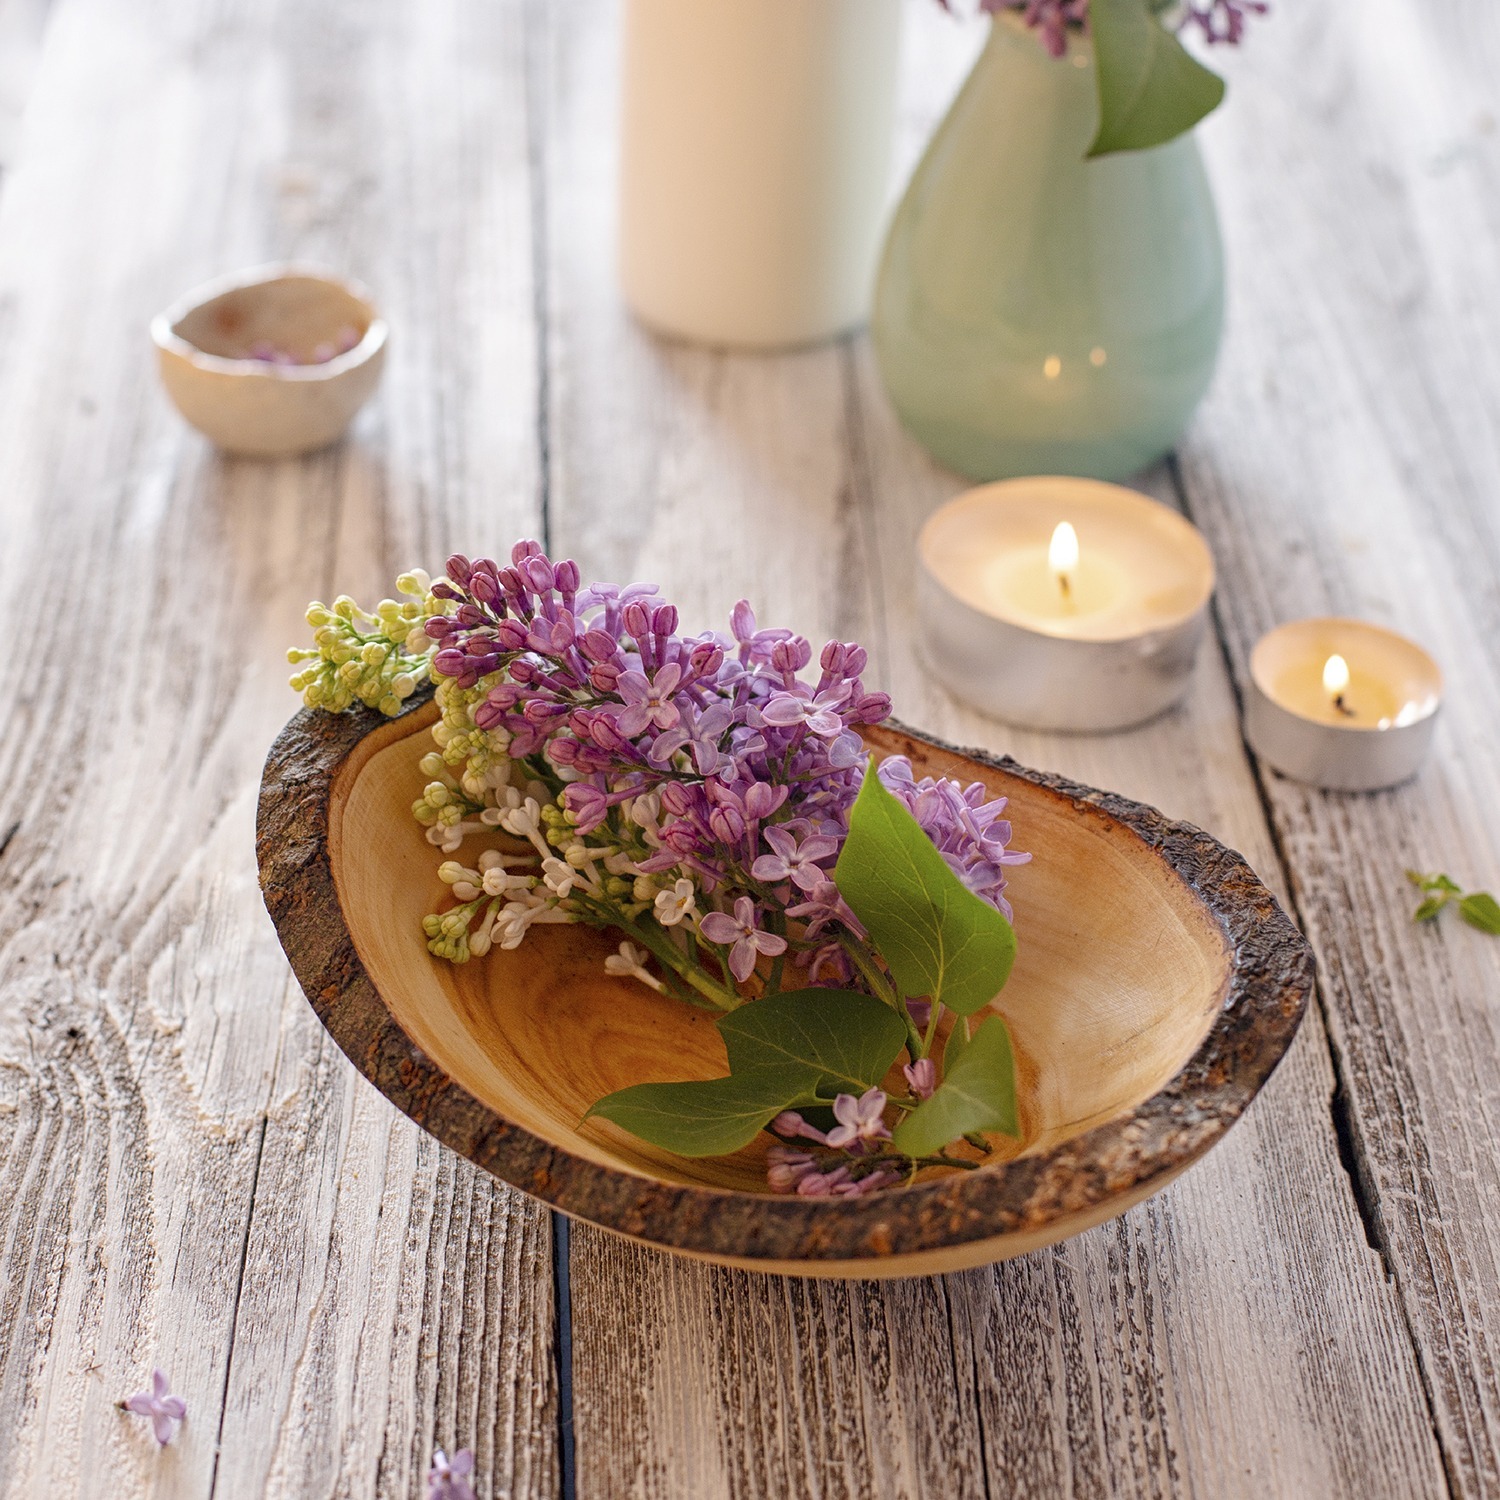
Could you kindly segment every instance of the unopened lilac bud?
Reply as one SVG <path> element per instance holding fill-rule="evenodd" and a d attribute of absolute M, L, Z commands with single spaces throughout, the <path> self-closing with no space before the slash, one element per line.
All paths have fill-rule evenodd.
<path fill-rule="evenodd" d="M 454 554 L 447 559 L 446 570 L 449 578 L 456 584 L 462 587 L 467 587 L 472 571 L 472 562 L 462 554 Z"/>
<path fill-rule="evenodd" d="M 750 787 L 744 798 L 745 811 L 752 819 L 763 820 L 770 816 L 786 801 L 789 794 L 789 788 L 784 785 L 774 786 L 768 783 L 757 782 Z"/>
<path fill-rule="evenodd" d="M 820 655 L 820 665 L 825 672 L 836 675 L 841 675 L 846 649 L 842 643 L 835 640 L 827 642 Z"/>
<path fill-rule="evenodd" d="M 618 753 L 628 748 L 630 742 L 613 721 L 603 714 L 591 721 L 588 732 L 590 740 L 601 749 Z"/>
<path fill-rule="evenodd" d="M 433 669 L 443 676 L 456 677 L 466 669 L 466 658 L 463 651 L 451 648 L 445 648 L 437 653 L 433 661 Z"/>
<path fill-rule="evenodd" d="M 904 1065 L 903 1073 L 914 1095 L 921 1100 L 928 1100 L 932 1095 L 936 1086 L 936 1068 L 932 1058 L 922 1058 L 913 1063 Z"/>
<path fill-rule="evenodd" d="M 638 640 L 650 634 L 650 611 L 638 600 L 631 600 L 622 610 L 622 621 L 625 629 L 629 635 Z"/>
<path fill-rule="evenodd" d="M 660 789 L 660 798 L 662 806 L 666 811 L 677 817 L 684 817 L 693 809 L 693 795 L 688 786 L 676 779 L 665 783 Z"/>
<path fill-rule="evenodd" d="M 479 602 L 491 608 L 501 601 L 503 595 L 496 577 L 487 572 L 475 569 L 471 577 L 469 586 L 472 594 Z"/>
<path fill-rule="evenodd" d="M 567 594 L 576 592 L 580 582 L 580 571 L 575 561 L 568 559 L 556 564 L 554 570 L 554 586 L 560 591 Z"/>
<path fill-rule="evenodd" d="M 459 628 L 456 621 L 446 616 L 436 616 L 425 621 L 421 629 L 429 639 L 436 641 L 444 640 L 454 631 Z"/>
<path fill-rule="evenodd" d="M 723 660 L 723 650 L 712 642 L 701 642 L 692 648 L 689 657 L 689 664 L 695 675 L 711 675 L 717 671 Z"/>
<path fill-rule="evenodd" d="M 510 553 L 512 563 L 519 565 L 527 557 L 542 554 L 543 550 L 539 542 L 533 539 L 521 539 L 514 544 Z"/>
<path fill-rule="evenodd" d="M 552 567 L 545 557 L 540 555 L 532 555 L 519 562 L 517 566 L 533 590 L 539 594 L 545 593 L 553 588 L 554 576 Z"/>
<path fill-rule="evenodd" d="M 748 640 L 754 635 L 756 628 L 756 618 L 753 610 L 748 601 L 742 599 L 736 603 L 731 614 L 731 630 L 736 640 L 743 642 Z"/>
<path fill-rule="evenodd" d="M 584 658 L 594 663 L 611 661 L 616 654 L 617 644 L 614 638 L 606 631 L 599 629 L 590 629 L 584 635 L 579 644 Z"/>
<path fill-rule="evenodd" d="M 523 649 L 526 643 L 528 632 L 522 623 L 513 619 L 505 619 L 498 623 L 494 631 L 495 642 L 504 651 L 515 651 Z"/>
<path fill-rule="evenodd" d="M 847 643 L 844 648 L 845 653 L 843 668 L 843 675 L 847 677 L 857 677 L 864 671 L 868 663 L 868 653 L 865 648 L 855 643 Z"/>
<path fill-rule="evenodd" d="M 722 841 L 729 844 L 736 844 L 744 837 L 746 829 L 745 819 L 735 808 L 720 806 L 713 809 L 709 817 L 709 825 L 712 832 Z"/>
<path fill-rule="evenodd" d="M 799 671 L 808 664 L 811 658 L 811 646 L 807 639 L 801 636 L 794 636 L 790 640 L 778 642 L 772 649 L 771 662 L 776 671 L 793 672 Z"/>
<path fill-rule="evenodd" d="M 657 607 L 652 614 L 651 629 L 656 636 L 668 636 L 676 631 L 679 620 L 678 610 L 672 604 L 664 604 Z"/>

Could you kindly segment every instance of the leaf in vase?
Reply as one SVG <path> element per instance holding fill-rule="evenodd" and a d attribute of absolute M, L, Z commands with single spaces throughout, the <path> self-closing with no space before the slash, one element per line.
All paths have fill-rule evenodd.
<path fill-rule="evenodd" d="M 1099 127 L 1087 154 L 1091 157 L 1158 146 L 1186 132 L 1219 105 L 1225 95 L 1225 81 L 1196 61 L 1154 14 L 1147 0 L 1091 0 L 1089 12 L 1099 101 Z"/>
<path fill-rule="evenodd" d="M 634 1085 L 604 1097 L 587 1113 L 607 1118 L 647 1142 L 688 1157 L 726 1155 L 744 1146 L 782 1110 L 826 1102 L 840 1093 L 859 1094 L 881 1082 L 906 1039 L 906 1028 L 892 1008 L 862 993 L 808 989 L 779 994 L 745 1004 L 717 1021 L 732 1071 L 722 1079 Z"/>
<path fill-rule="evenodd" d="M 1014 929 L 1002 913 L 964 886 L 908 809 L 882 785 L 872 760 L 850 814 L 849 832 L 834 872 L 835 885 L 865 928 L 902 990 L 908 996 L 927 996 L 962 1015 L 969 1016 L 991 1001 L 1008 979 L 1017 948 Z"/>
<path fill-rule="evenodd" d="M 1487 933 L 1500 935 L 1500 905 L 1491 894 L 1481 892 L 1465 896 L 1459 903 L 1460 916 L 1469 924 Z"/>
<path fill-rule="evenodd" d="M 1009 1031 L 1002 1017 L 991 1016 L 978 1028 L 935 1093 L 897 1126 L 892 1139 L 898 1149 L 914 1157 L 930 1156 L 967 1133 L 998 1130 L 1013 1137 L 1019 1136 L 1014 1060 Z"/>

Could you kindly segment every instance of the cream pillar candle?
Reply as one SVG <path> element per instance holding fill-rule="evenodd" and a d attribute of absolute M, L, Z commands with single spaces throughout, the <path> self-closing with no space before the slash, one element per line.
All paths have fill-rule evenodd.
<path fill-rule="evenodd" d="M 867 314 L 887 193 L 893 135 L 900 0 L 629 0 L 626 6 L 620 194 L 620 274 L 626 301 L 643 322 L 666 334 L 715 345 L 765 348 L 809 343 L 862 324 Z"/>

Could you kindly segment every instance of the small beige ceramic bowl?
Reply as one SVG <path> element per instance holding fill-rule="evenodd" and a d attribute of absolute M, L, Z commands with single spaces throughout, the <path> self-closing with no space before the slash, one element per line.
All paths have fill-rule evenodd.
<path fill-rule="evenodd" d="M 323 447 L 340 437 L 379 382 L 389 330 L 362 286 L 311 266 L 277 263 L 238 273 L 201 286 L 153 320 L 151 331 L 164 384 L 175 405 L 187 421 L 228 452 L 267 456 L 291 455 Z"/>

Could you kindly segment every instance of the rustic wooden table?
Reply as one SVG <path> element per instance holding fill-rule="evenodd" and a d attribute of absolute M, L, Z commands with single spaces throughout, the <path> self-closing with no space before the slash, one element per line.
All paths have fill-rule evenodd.
<path fill-rule="evenodd" d="M 896 427 L 861 339 L 782 357 L 732 357 L 659 345 L 627 321 L 612 283 L 610 233 L 617 10 L 602 0 L 0 0 L 0 553 L 7 626 L 0 833 L 0 1495 L 414 1497 L 433 1445 L 475 1447 L 484 1496 L 1384 1497 L 1500 1495 L 1500 943 L 1459 925 L 1414 929 L 1406 865 L 1500 882 L 1500 11 L 1491 0 L 1347 0 L 1282 5 L 1233 59 L 1231 104 L 1203 130 L 1230 242 L 1234 312 L 1218 383 L 1175 461 L 1142 480 L 1205 529 L 1221 563 L 1216 639 L 1185 707 L 1136 734 L 1088 740 L 1018 734 L 973 716 L 926 682 L 913 654 L 912 537 L 926 511 L 960 488 Z M 293 705 L 281 656 L 310 596 L 379 594 L 400 566 L 502 547 L 537 534 L 596 577 L 652 577 L 703 626 L 744 593 L 813 637 L 863 638 L 907 720 L 1161 805 L 1242 849 L 1314 940 L 1322 986 L 1293 1052 L 1240 1128 L 1177 1185 L 1119 1221 L 1023 1261 L 923 1282 L 809 1284 L 714 1271 L 561 1223 L 438 1147 L 354 1075 L 294 986 L 256 891 L 251 828 L 262 755 Z M 282 254 L 331 261 L 377 287 L 395 330 L 385 387 L 347 444 L 301 462 L 226 461 L 179 423 L 150 373 L 147 317 L 204 276 Z M 1278 620 L 1324 611 L 1366 616 L 1418 636 L 1448 667 L 1450 690 L 1433 760 L 1416 785 L 1374 796 L 1323 795 L 1280 780 L 1246 753 L 1237 709 L 1251 643 Z M 908 165 L 979 37 L 911 0 L 903 154 Z M 168 1450 L 111 1407 L 159 1362 L 190 1401 L 189 1422 Z"/>

